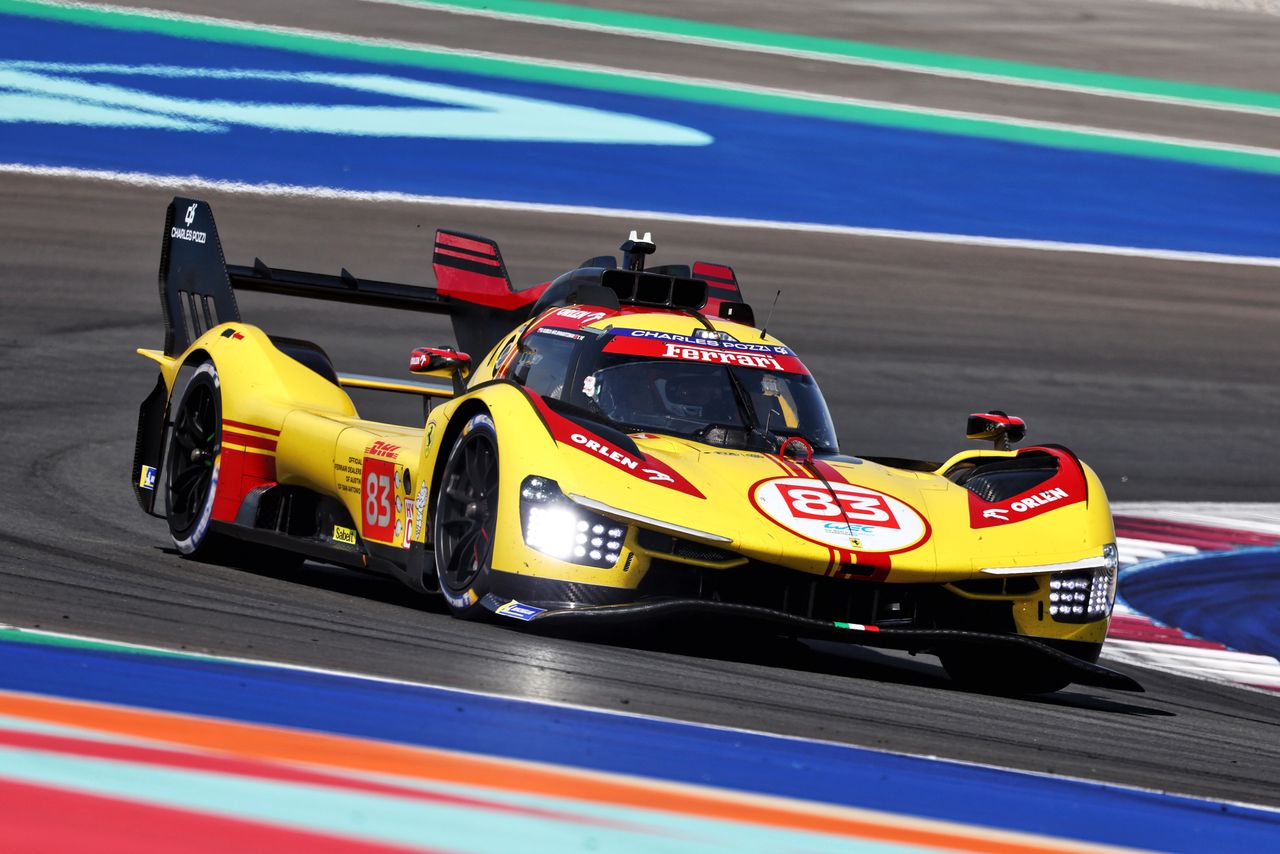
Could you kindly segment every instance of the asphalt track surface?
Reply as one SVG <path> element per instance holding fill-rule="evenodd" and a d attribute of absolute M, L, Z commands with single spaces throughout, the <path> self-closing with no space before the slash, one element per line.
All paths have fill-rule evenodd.
<path fill-rule="evenodd" d="M 162 330 L 155 278 L 166 192 L 103 182 L 0 175 L 0 396 L 4 439 L 0 444 L 0 623 L 362 672 L 431 683 L 939 756 L 1280 807 L 1280 710 L 1275 697 L 1151 672 L 1135 672 L 1148 690 L 1141 696 L 1078 688 L 1033 701 L 994 698 L 955 691 L 932 660 L 765 642 L 657 637 L 586 641 L 528 635 L 510 627 L 461 624 L 391 582 L 310 565 L 296 575 L 191 564 L 171 553 L 164 523 L 139 514 L 128 483 L 138 405 L 155 376 L 132 349 L 160 345 Z M 942 456 L 959 447 L 964 414 L 997 405 L 1028 417 L 1032 438 L 1072 445 L 1099 470 L 1114 500 L 1276 500 L 1278 273 L 1273 269 L 587 218 L 208 193 L 229 259 L 328 272 L 343 266 L 364 277 L 426 282 L 431 230 L 445 224 L 498 239 L 517 281 L 541 280 L 615 244 L 633 226 L 652 228 L 667 260 L 703 255 L 735 264 L 749 297 L 763 307 L 779 284 L 785 289 L 769 329 L 799 347 L 831 401 L 846 452 Z M 1138 3 L 1002 3 L 860 4 L 857 14 L 830 2 L 780 21 L 781 3 L 707 3 L 703 17 L 1055 63 L 1258 87 L 1275 78 L 1275 19 Z M 341 371 L 397 374 L 412 346 L 448 339 L 441 320 L 245 294 L 241 312 L 273 333 L 311 338 L 325 345 Z M 307 26 L 360 33 L 392 20 L 399 37 L 435 41 L 442 24 L 423 13 L 331 1 L 309 7 Z M 170 7 L 261 22 L 296 16 L 296 5 L 182 2 Z M 357 398 L 367 416 L 412 419 L 415 407 Z M 543 28 L 536 39 L 561 39 L 564 53 L 582 51 L 582 35 Z M 489 49 L 530 53 L 512 40 Z M 774 66 L 774 85 L 795 83 Z"/>

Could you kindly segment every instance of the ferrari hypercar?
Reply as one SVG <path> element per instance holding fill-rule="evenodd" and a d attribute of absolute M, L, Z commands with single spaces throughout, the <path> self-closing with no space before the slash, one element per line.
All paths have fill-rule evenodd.
<path fill-rule="evenodd" d="M 422 593 L 440 595 L 457 618 L 522 621 L 531 625 L 728 618 L 754 630 L 935 654 L 953 679 L 972 690 L 1043 693 L 1077 683 L 1141 691 L 1133 679 L 1097 664 L 1114 602 L 1118 555 L 1109 503 L 1094 471 L 1058 444 L 1012 449 L 1026 431 L 1022 421 L 997 410 L 969 416 L 967 437 L 984 442 L 940 462 L 845 455 L 818 385 L 796 352 L 757 324 L 731 267 L 706 262 L 646 266 L 655 242 L 634 232 L 615 255 L 598 255 L 549 282 L 517 291 L 494 240 L 444 229 L 435 232 L 432 287 L 275 269 L 258 259 L 248 266 L 226 266 L 209 205 L 176 197 L 167 210 L 160 267 L 160 293 L 165 323 L 164 349 L 137 351 L 160 366 L 156 384 L 141 406 L 132 481 L 143 511 L 166 519 L 175 549 L 194 560 L 316 561 L 390 574 Z M 417 348 L 402 379 L 338 373 L 323 349 L 310 341 L 278 337 L 240 319 L 237 289 L 448 314 L 457 345 Z M 422 396 L 424 423 L 401 425 L 362 419 L 348 394 L 351 387 Z"/>

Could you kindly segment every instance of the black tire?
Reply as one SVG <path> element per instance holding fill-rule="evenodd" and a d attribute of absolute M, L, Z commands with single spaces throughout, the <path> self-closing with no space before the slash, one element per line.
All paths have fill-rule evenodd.
<path fill-rule="evenodd" d="M 225 539 L 210 531 L 210 522 L 216 494 L 221 454 L 221 406 L 218 374 L 212 362 L 204 362 L 196 368 L 175 411 L 165 467 L 166 516 L 175 548 L 184 556 L 200 560 L 213 560 L 225 554 Z"/>
<path fill-rule="evenodd" d="M 1011 650 L 976 647 L 955 649 L 937 654 L 948 675 L 959 687 L 972 692 L 1010 696 L 1051 693 L 1066 687 L 1073 681 L 1072 673 L 1065 668 L 1055 667 L 1041 656 L 1015 649 Z"/>
<path fill-rule="evenodd" d="M 434 549 L 440 589 L 453 615 L 463 619 L 481 619 L 489 614 L 481 603 L 490 588 L 490 573 L 497 520 L 499 481 L 497 433 L 493 421 L 487 414 L 480 413 L 469 420 L 451 450 L 443 472 L 434 515 Z"/>

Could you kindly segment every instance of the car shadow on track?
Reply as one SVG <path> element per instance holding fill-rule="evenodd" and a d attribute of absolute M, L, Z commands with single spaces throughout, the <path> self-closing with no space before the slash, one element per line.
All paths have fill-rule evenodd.
<path fill-rule="evenodd" d="M 817 640 L 801 640 L 722 620 L 669 620 L 641 624 L 544 627 L 504 620 L 494 623 L 512 633 L 513 640 L 519 633 L 541 638 L 667 654 L 696 659 L 737 663 L 831 677 L 968 693 L 954 684 L 932 656 Z M 257 576 L 444 617 L 449 610 L 440 597 L 415 594 L 398 581 L 383 575 L 312 562 L 296 566 L 263 560 L 222 564 Z M 1085 693 L 1102 690 L 1073 686 L 1057 693 L 993 699 L 1127 715 L 1173 716 L 1169 711 L 1111 699 L 1111 693 Z M 178 555 L 174 549 L 163 548 L 164 553 Z"/>
<path fill-rule="evenodd" d="M 674 621 L 660 625 L 541 629 L 524 629 L 540 636 L 688 657 L 753 665 L 843 679 L 852 679 L 972 694 L 954 684 L 933 656 L 827 641 L 802 639 L 757 632 L 727 623 L 682 625 Z M 1115 699 L 1112 691 L 1075 685 L 1056 693 L 1018 696 L 988 695 L 992 700 L 1090 710 L 1104 713 L 1140 716 L 1176 716 L 1171 711 Z"/>
<path fill-rule="evenodd" d="M 296 585 L 435 614 L 448 614 L 447 608 L 439 597 L 416 594 L 397 580 L 385 575 L 310 561 L 295 566 L 287 562 L 277 563 L 269 559 L 247 560 L 240 558 L 233 560 L 216 560 L 208 562 L 233 570 Z M 180 552 L 170 546 L 157 549 L 167 555 L 178 557 Z"/>

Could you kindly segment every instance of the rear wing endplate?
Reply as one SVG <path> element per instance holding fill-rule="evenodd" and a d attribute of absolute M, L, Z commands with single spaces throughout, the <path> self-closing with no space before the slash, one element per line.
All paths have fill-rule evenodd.
<path fill-rule="evenodd" d="M 336 275 L 273 268 L 257 257 L 251 266 L 226 264 L 210 205 L 200 200 L 174 197 L 167 210 L 159 274 L 160 292 L 166 327 L 164 354 L 178 356 L 205 332 L 218 324 L 242 320 L 235 298 L 235 290 L 254 291 L 364 305 L 450 315 L 459 348 L 470 353 L 487 353 L 500 338 L 530 316 L 530 310 L 547 285 L 514 291 L 496 243 L 489 239 L 445 230 L 437 231 L 432 262 L 438 287 L 362 279 L 343 269 Z"/>

